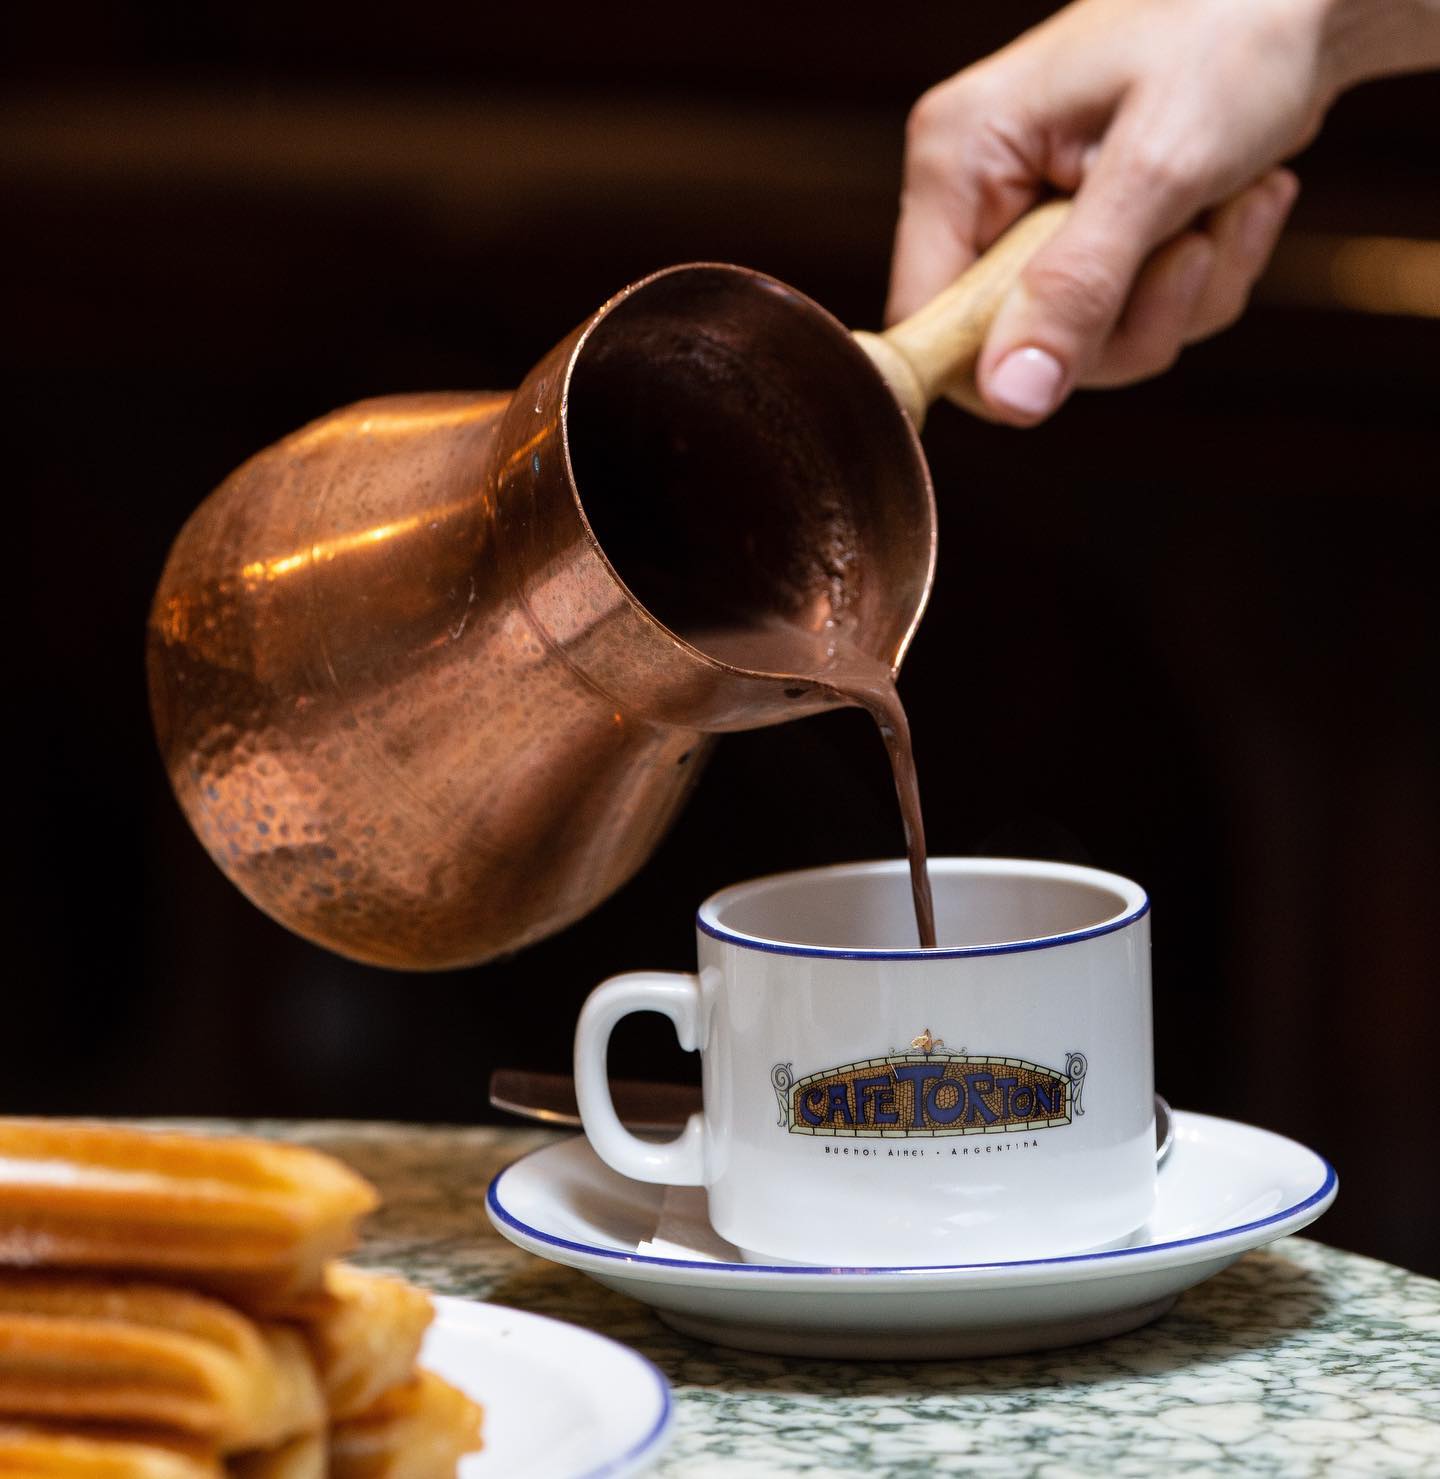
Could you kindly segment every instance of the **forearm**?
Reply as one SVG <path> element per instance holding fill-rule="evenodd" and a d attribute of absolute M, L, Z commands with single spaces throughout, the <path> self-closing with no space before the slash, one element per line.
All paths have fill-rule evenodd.
<path fill-rule="evenodd" d="M 1322 13 L 1322 39 L 1321 48 L 1333 96 L 1358 83 L 1389 75 L 1440 68 L 1440 0 L 1318 0 Z"/>

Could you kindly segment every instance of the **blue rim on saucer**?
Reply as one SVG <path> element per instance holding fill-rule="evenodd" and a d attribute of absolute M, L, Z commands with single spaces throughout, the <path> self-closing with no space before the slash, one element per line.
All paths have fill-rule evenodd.
<path fill-rule="evenodd" d="M 647 1370 L 659 1392 L 660 1408 L 657 1418 L 647 1433 L 622 1454 L 592 1469 L 588 1469 L 577 1479 L 607 1479 L 611 1476 L 630 1473 L 643 1457 L 666 1442 L 674 1416 L 674 1402 L 669 1383 L 656 1364 L 630 1346 L 625 1347 Z"/>
<path fill-rule="evenodd" d="M 535 1242 L 628 1266 L 642 1265 L 684 1270 L 702 1277 L 713 1274 L 767 1274 L 803 1277 L 908 1275 L 921 1277 L 977 1272 L 1120 1263 L 1173 1250 L 1198 1247 L 1240 1237 L 1299 1218 L 1308 1223 L 1307 1211 L 1318 1217 L 1338 1191 L 1338 1174 L 1323 1157 L 1303 1146 L 1324 1171 L 1318 1186 L 1304 1197 L 1267 1216 L 1193 1236 L 1100 1251 L 1052 1256 L 1038 1259 L 973 1263 L 876 1266 L 781 1265 L 668 1258 L 573 1241 L 532 1226 L 507 1209 L 500 1198 L 505 1177 L 528 1160 L 555 1149 L 553 1144 L 528 1153 L 500 1171 L 489 1184 L 485 1201 L 492 1220 Z M 1184 1119 L 1209 1120 L 1213 1117 L 1178 1111 Z"/>
<path fill-rule="evenodd" d="M 581 1324 L 532 1311 L 498 1306 L 457 1296 L 436 1296 L 436 1321 L 429 1332 L 465 1335 L 476 1313 L 501 1314 L 508 1321 L 518 1321 L 527 1329 L 547 1328 L 567 1342 L 579 1342 L 582 1349 L 597 1342 L 617 1353 L 637 1376 L 643 1372 L 652 1394 L 645 1407 L 655 1404 L 654 1416 L 645 1418 L 647 1425 L 640 1437 L 626 1441 L 623 1451 L 611 1451 L 601 1462 L 574 1472 L 573 1479 L 616 1479 L 650 1466 L 669 1440 L 675 1413 L 673 1396 L 668 1380 L 656 1364 L 633 1346 Z M 421 1360 L 462 1387 L 468 1387 L 465 1377 L 435 1352 L 422 1352 Z M 491 1357 L 499 1347 L 488 1341 Z M 478 1377 L 474 1388 L 478 1396 Z"/>

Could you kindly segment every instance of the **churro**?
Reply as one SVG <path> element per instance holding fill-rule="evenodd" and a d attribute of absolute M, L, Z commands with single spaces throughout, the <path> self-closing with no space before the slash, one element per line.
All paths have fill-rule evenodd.
<path fill-rule="evenodd" d="M 319 1289 L 325 1262 L 354 1245 L 356 1222 L 379 1201 L 373 1188 L 340 1162 L 313 1150 L 243 1137 L 210 1137 L 146 1131 L 81 1121 L 0 1119 L 0 1266 L 114 1271 L 147 1274 L 207 1288 L 260 1313 L 283 1314 L 290 1305 Z"/>
<path fill-rule="evenodd" d="M 421 1369 L 403 1385 L 390 1391 L 364 1413 L 335 1425 L 331 1433 L 331 1479 L 452 1479 L 460 1457 L 481 1447 L 482 1409 L 465 1395 L 430 1372 Z"/>
<path fill-rule="evenodd" d="M 399 1279 L 367 1273 L 332 1260 L 355 1241 L 356 1223 L 378 1200 L 372 1187 L 334 1159 L 310 1150 L 254 1139 L 151 1132 L 93 1122 L 0 1119 L 0 1479 L 449 1479 L 461 1455 L 479 1446 L 481 1411 L 468 1397 L 414 1364 L 434 1307 L 426 1294 Z"/>
<path fill-rule="evenodd" d="M 325 1294 L 304 1314 L 303 1323 L 332 1419 L 348 1418 L 370 1407 L 386 1391 L 404 1382 L 412 1372 L 425 1330 L 433 1318 L 433 1303 L 424 1292 L 400 1279 L 367 1272 L 342 1264 L 331 1264 L 325 1272 Z"/>
<path fill-rule="evenodd" d="M 232 1456 L 225 1471 L 233 1479 L 326 1479 L 329 1473 L 327 1440 L 324 1433 L 302 1435 L 272 1449 L 258 1451 Z"/>
<path fill-rule="evenodd" d="M 224 1472 L 213 1448 L 198 1442 L 135 1430 L 90 1429 L 83 1432 L 60 1431 L 41 1424 L 0 1423 L 0 1475 L 10 1479 L 222 1479 Z"/>
<path fill-rule="evenodd" d="M 225 1451 L 271 1446 L 298 1434 L 318 1430 L 326 1421 L 324 1402 L 305 1341 L 295 1329 L 260 1324 L 209 1297 L 172 1287 L 97 1279 L 13 1274 L 0 1276 L 0 1414 L 56 1421 L 138 1423 L 204 1437 Z"/>

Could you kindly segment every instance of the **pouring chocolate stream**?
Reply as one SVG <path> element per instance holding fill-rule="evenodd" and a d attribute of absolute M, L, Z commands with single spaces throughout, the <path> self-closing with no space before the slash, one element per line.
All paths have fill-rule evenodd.
<path fill-rule="evenodd" d="M 864 709 L 874 721 L 887 752 L 899 804 L 910 875 L 919 947 L 935 949 L 937 940 L 922 807 L 909 722 L 890 665 L 859 648 L 831 619 L 818 631 L 782 622 L 753 628 L 739 625 L 681 633 L 704 653 L 739 669 L 789 674 L 831 690 L 843 703 Z M 973 405 L 978 395 L 974 385 L 975 364 L 996 310 L 1030 256 L 1058 227 L 1069 208 L 1065 201 L 1042 205 L 1019 222 L 959 280 L 919 312 L 881 335 L 859 331 L 855 335 L 918 431 L 930 403 L 943 391 Z"/>
<path fill-rule="evenodd" d="M 910 876 L 918 942 L 924 950 L 937 947 L 933 899 L 928 873 L 924 821 L 909 721 L 895 683 L 895 667 L 868 651 L 850 635 L 835 602 L 817 625 L 776 619 L 757 625 L 739 618 L 696 626 L 665 581 L 643 557 L 630 558 L 627 527 L 618 524 L 602 544 L 641 600 L 698 651 L 739 671 L 779 675 L 831 693 L 838 702 L 863 709 L 874 720 L 887 753 L 899 805 Z M 1026 261 L 1058 227 L 1070 207 L 1059 200 L 1039 207 L 1021 220 L 948 289 L 919 312 L 880 335 L 859 331 L 854 335 L 918 432 L 930 403 L 943 392 L 973 405 L 977 399 L 973 372 L 991 321 Z"/>

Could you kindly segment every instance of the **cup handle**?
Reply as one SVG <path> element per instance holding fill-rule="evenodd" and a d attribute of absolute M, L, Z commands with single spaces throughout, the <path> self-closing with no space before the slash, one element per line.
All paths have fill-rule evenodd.
<path fill-rule="evenodd" d="M 575 1041 L 574 1066 L 577 1102 L 584 1130 L 597 1154 L 616 1171 L 635 1180 L 673 1185 L 704 1185 L 703 1114 L 692 1114 L 679 1138 L 661 1143 L 643 1141 L 624 1128 L 614 1110 L 608 1081 L 607 1054 L 611 1033 L 621 1018 L 637 1011 L 655 1011 L 670 1017 L 682 1048 L 691 1052 L 700 1050 L 702 1013 L 699 977 L 691 973 L 641 971 L 623 974 L 605 981 L 590 994 L 580 1014 Z"/>

